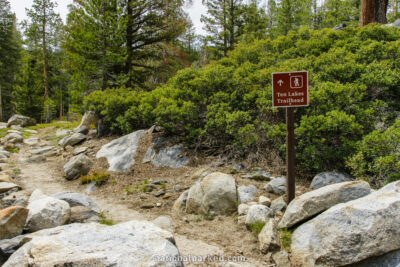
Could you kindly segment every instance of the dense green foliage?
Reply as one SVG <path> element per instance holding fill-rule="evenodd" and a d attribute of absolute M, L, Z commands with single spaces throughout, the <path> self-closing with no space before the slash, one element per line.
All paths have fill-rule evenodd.
<path fill-rule="evenodd" d="M 271 108 L 271 73 L 282 71 L 305 70 L 310 71 L 310 107 L 296 109 L 296 119 L 297 159 L 301 168 L 311 174 L 324 170 L 348 170 L 344 163 L 358 153 L 369 159 L 380 155 L 364 155 L 369 143 L 365 140 L 360 143 L 364 136 L 368 136 L 379 124 L 386 128 L 393 124 L 399 110 L 400 92 L 399 64 L 400 52 L 400 29 L 371 25 L 362 29 L 351 28 L 341 31 L 333 31 L 328 29 L 312 31 L 306 28 L 291 32 L 274 40 L 268 39 L 239 44 L 227 57 L 212 63 L 201 69 L 189 68 L 181 71 L 164 85 L 150 92 L 139 92 L 126 89 L 116 89 L 93 93 L 86 98 L 85 103 L 87 109 L 95 110 L 109 121 L 116 132 L 126 132 L 157 123 L 163 126 L 168 133 L 183 136 L 193 145 L 206 148 L 225 149 L 237 155 L 246 155 L 257 152 L 260 156 L 275 148 L 284 157 L 285 130 L 283 109 Z M 378 169 L 368 168 L 363 172 L 353 159 L 349 165 L 354 170 L 354 174 L 375 176 L 379 173 Z"/>

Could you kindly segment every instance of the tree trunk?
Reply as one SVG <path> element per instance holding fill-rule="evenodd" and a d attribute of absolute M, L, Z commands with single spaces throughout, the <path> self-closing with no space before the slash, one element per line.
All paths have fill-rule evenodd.
<path fill-rule="evenodd" d="M 127 53 L 126 66 L 125 64 L 126 71 L 125 71 L 128 76 L 128 80 L 126 85 L 129 89 L 132 85 L 132 79 L 131 75 L 132 67 L 133 53 L 132 49 L 133 41 L 133 36 L 132 29 L 133 25 L 132 10 L 132 6 L 133 0 L 128 0 L 127 5 L 127 28 L 126 33 L 127 49 Z"/>
<path fill-rule="evenodd" d="M 371 23 L 372 23 L 376 22 L 375 18 L 376 12 L 376 4 L 374 0 L 362 0 L 361 10 L 360 23 L 360 27 L 363 27 Z"/>
<path fill-rule="evenodd" d="M 0 121 L 4 120 L 3 119 L 3 113 L 2 98 L 2 89 L 0 84 Z"/>
<path fill-rule="evenodd" d="M 387 23 L 387 19 L 386 15 L 388 7 L 388 0 L 362 0 L 361 10 L 360 23 L 360 27 L 362 27 L 368 25 L 368 24 L 377 22 L 378 23 Z"/>
<path fill-rule="evenodd" d="M 228 0 L 223 0 L 223 16 L 224 22 L 222 23 L 224 23 L 223 27 L 224 41 L 224 48 L 223 46 L 224 56 L 228 55 L 227 54 L 227 33 L 226 35 L 227 29 L 227 24 L 226 7 L 226 1 Z"/>
<path fill-rule="evenodd" d="M 235 22 L 235 5 L 234 0 L 231 0 L 230 3 L 230 23 L 229 27 L 230 35 L 230 49 L 233 49 L 235 41 L 235 34 L 234 30 Z"/>
<path fill-rule="evenodd" d="M 43 48 L 42 46 L 43 53 L 43 57 L 44 63 L 43 67 L 44 83 L 44 98 L 47 99 L 48 99 L 49 95 L 48 89 L 47 74 L 47 60 L 46 41 L 46 26 L 47 22 L 46 17 L 46 6 L 44 6 L 43 26 L 42 31 L 43 29 L 43 34 L 42 38 L 43 38 L 42 42 Z"/>
<path fill-rule="evenodd" d="M 103 13 L 102 16 L 102 41 L 103 45 L 102 52 L 102 76 L 102 90 L 104 91 L 107 87 L 107 68 L 106 64 L 107 50 L 107 45 L 106 24 L 106 20 L 105 15 L 106 17 L 106 12 L 105 1 L 102 1 L 102 7 L 103 5 L 102 12 Z"/>
<path fill-rule="evenodd" d="M 389 1 L 390 0 L 376 0 L 376 22 L 380 23 L 385 24 L 387 23 L 387 19 L 386 15 L 388 7 Z"/>

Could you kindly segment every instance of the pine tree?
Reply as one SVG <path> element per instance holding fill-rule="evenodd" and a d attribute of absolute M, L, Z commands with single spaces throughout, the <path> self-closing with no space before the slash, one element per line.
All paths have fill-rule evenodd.
<path fill-rule="evenodd" d="M 15 15 L 11 13 L 9 1 L 4 0 L 0 2 L 0 121 L 9 119 L 7 118 L 14 113 L 15 109 L 13 94 L 14 87 L 17 85 L 17 75 L 20 69 L 21 51 L 21 39 L 16 27 L 16 19 Z"/>
<path fill-rule="evenodd" d="M 59 14 L 55 13 L 54 9 L 56 6 L 56 2 L 52 0 L 34 0 L 33 2 L 32 9 L 28 9 L 26 10 L 29 21 L 25 23 L 26 26 L 25 33 L 31 46 L 34 46 L 35 49 L 40 49 L 42 54 L 43 66 L 43 76 L 44 98 L 49 99 L 49 92 L 48 79 L 49 81 L 48 66 L 49 51 L 53 47 L 57 47 L 62 23 Z"/>
<path fill-rule="evenodd" d="M 276 13 L 277 27 L 279 33 L 283 34 L 287 34 L 291 30 L 297 29 L 301 26 L 312 26 L 312 0 L 281 0 L 278 5 Z"/>
<path fill-rule="evenodd" d="M 238 28 L 240 24 L 240 19 L 242 10 L 242 0 L 203 0 L 203 4 L 205 4 L 207 8 L 207 16 L 202 15 L 201 20 L 205 25 L 205 29 L 209 34 L 209 39 L 218 51 L 222 51 L 223 55 L 226 55 L 229 50 L 233 49 L 235 43 L 241 31 Z"/>

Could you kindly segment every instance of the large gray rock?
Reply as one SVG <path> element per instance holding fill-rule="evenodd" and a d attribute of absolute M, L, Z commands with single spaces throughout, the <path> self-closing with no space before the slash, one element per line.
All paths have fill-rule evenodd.
<path fill-rule="evenodd" d="M 13 125 L 18 125 L 22 127 L 32 126 L 36 125 L 36 120 L 32 118 L 21 115 L 16 114 L 9 118 L 9 119 L 7 123 L 7 128 L 9 128 Z"/>
<path fill-rule="evenodd" d="M 120 138 L 116 139 L 105 145 L 99 150 L 96 156 L 98 158 L 105 157 L 107 160 L 110 166 L 108 170 L 110 171 L 123 172 L 129 172 L 131 169 L 131 167 L 134 163 L 134 157 L 136 153 L 139 143 L 141 139 L 146 132 L 145 130 L 140 130 L 124 136 Z"/>
<path fill-rule="evenodd" d="M 266 223 L 272 218 L 274 213 L 273 213 L 272 209 L 271 209 L 266 206 L 256 204 L 258 205 L 252 205 L 249 209 L 246 216 L 245 225 L 249 225 L 257 223 Z"/>
<path fill-rule="evenodd" d="M 351 176 L 347 174 L 343 173 L 333 172 L 324 172 L 316 175 L 313 179 L 310 186 L 312 189 L 316 189 L 332 184 L 344 182 L 351 181 L 353 180 Z"/>
<path fill-rule="evenodd" d="M 268 183 L 266 184 L 264 188 L 268 193 L 272 193 L 278 195 L 282 195 L 286 193 L 286 178 L 284 177 L 281 177 L 273 179 Z"/>
<path fill-rule="evenodd" d="M 154 155 L 151 160 L 152 164 L 157 167 L 164 167 L 179 168 L 185 166 L 189 163 L 189 158 L 185 156 L 182 157 L 181 154 L 186 150 L 180 145 L 176 145 L 169 147 L 161 148 L 159 152 L 154 154 Z"/>
<path fill-rule="evenodd" d="M 53 197 L 62 200 L 66 201 L 71 206 L 69 207 L 81 206 L 85 206 L 98 213 L 102 211 L 101 210 L 99 206 L 89 197 L 85 195 L 79 193 L 73 192 L 61 192 L 63 193 L 58 193 L 54 195 L 51 196 Z"/>
<path fill-rule="evenodd" d="M 400 265 L 400 250 L 397 250 L 390 252 L 380 256 L 369 258 L 360 262 L 346 266 L 347 267 L 399 267 Z"/>
<path fill-rule="evenodd" d="M 369 194 L 371 190 L 369 184 L 363 181 L 356 181 L 352 182 L 346 182 L 325 186 L 316 190 L 311 191 L 295 198 L 288 206 L 279 224 L 279 228 L 288 228 L 311 217 L 320 213 L 335 205 L 363 197 Z"/>
<path fill-rule="evenodd" d="M 248 185 L 250 186 L 240 186 L 238 189 L 238 199 L 239 203 L 244 203 L 252 201 L 255 199 L 255 195 L 258 191 L 256 186 L 252 185 Z"/>
<path fill-rule="evenodd" d="M 381 189 L 361 198 L 334 206 L 318 216 L 298 227 L 293 233 L 291 249 L 292 255 L 292 263 L 305 266 L 340 266 L 355 263 L 371 257 L 382 255 L 391 251 L 400 249 L 400 180 L 386 186 Z"/>
<path fill-rule="evenodd" d="M 236 210 L 237 196 L 235 179 L 230 175 L 218 172 L 216 172 L 206 176 L 202 180 L 197 182 L 190 188 L 186 203 L 186 213 L 204 214 L 219 215 L 230 214 Z"/>
<path fill-rule="evenodd" d="M 91 159 L 84 154 L 80 154 L 80 155 L 73 157 L 68 163 L 64 165 L 64 170 L 66 179 L 69 180 L 73 180 L 78 178 L 83 175 L 85 175 L 89 172 L 91 167 L 93 163 Z"/>
<path fill-rule="evenodd" d="M 261 252 L 265 254 L 272 251 L 276 251 L 280 249 L 280 236 L 278 228 L 275 223 L 274 219 L 270 218 L 266 224 L 264 226 L 258 236 L 258 239 L 260 244 L 260 248 Z"/>
<path fill-rule="evenodd" d="M 28 211 L 25 207 L 16 206 L 12 207 L 0 210 L 0 239 L 8 239 L 20 235 L 23 231 L 27 217 Z"/>
<path fill-rule="evenodd" d="M 61 147 L 65 147 L 69 145 L 72 146 L 76 145 L 80 143 L 86 139 L 87 137 L 86 135 L 79 133 L 75 133 L 70 136 L 67 136 L 62 139 L 59 142 L 59 144 Z"/>
<path fill-rule="evenodd" d="M 28 235 L 27 240 L 32 239 L 14 253 L 2 267 L 29 266 L 150 266 L 183 267 L 182 262 L 169 261 L 169 259 L 177 259 L 180 255 L 178 250 L 175 245 L 175 241 L 171 233 L 161 229 L 149 222 L 141 221 L 132 221 L 112 226 L 108 226 L 95 223 L 81 224 L 76 223 L 42 231 Z"/>
<path fill-rule="evenodd" d="M 61 200 L 51 197 L 46 197 L 30 202 L 28 206 L 29 211 L 28 216 L 26 222 L 26 227 L 29 232 L 33 232 L 38 231 L 44 229 L 51 228 L 63 225 L 69 221 L 70 215 L 70 208 L 69 204 L 65 201 Z"/>

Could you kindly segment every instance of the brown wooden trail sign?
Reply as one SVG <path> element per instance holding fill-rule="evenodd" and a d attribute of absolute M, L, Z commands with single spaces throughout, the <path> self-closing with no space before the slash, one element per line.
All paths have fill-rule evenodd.
<path fill-rule="evenodd" d="M 272 97 L 273 107 L 282 107 L 286 108 L 286 126 L 287 130 L 286 137 L 286 146 L 287 180 L 287 203 L 290 203 L 295 197 L 295 150 L 294 146 L 295 142 L 294 131 L 294 108 L 307 106 L 309 105 L 308 86 L 308 71 L 299 71 L 297 72 L 291 72 L 273 73 L 272 76 L 273 92 Z"/>

